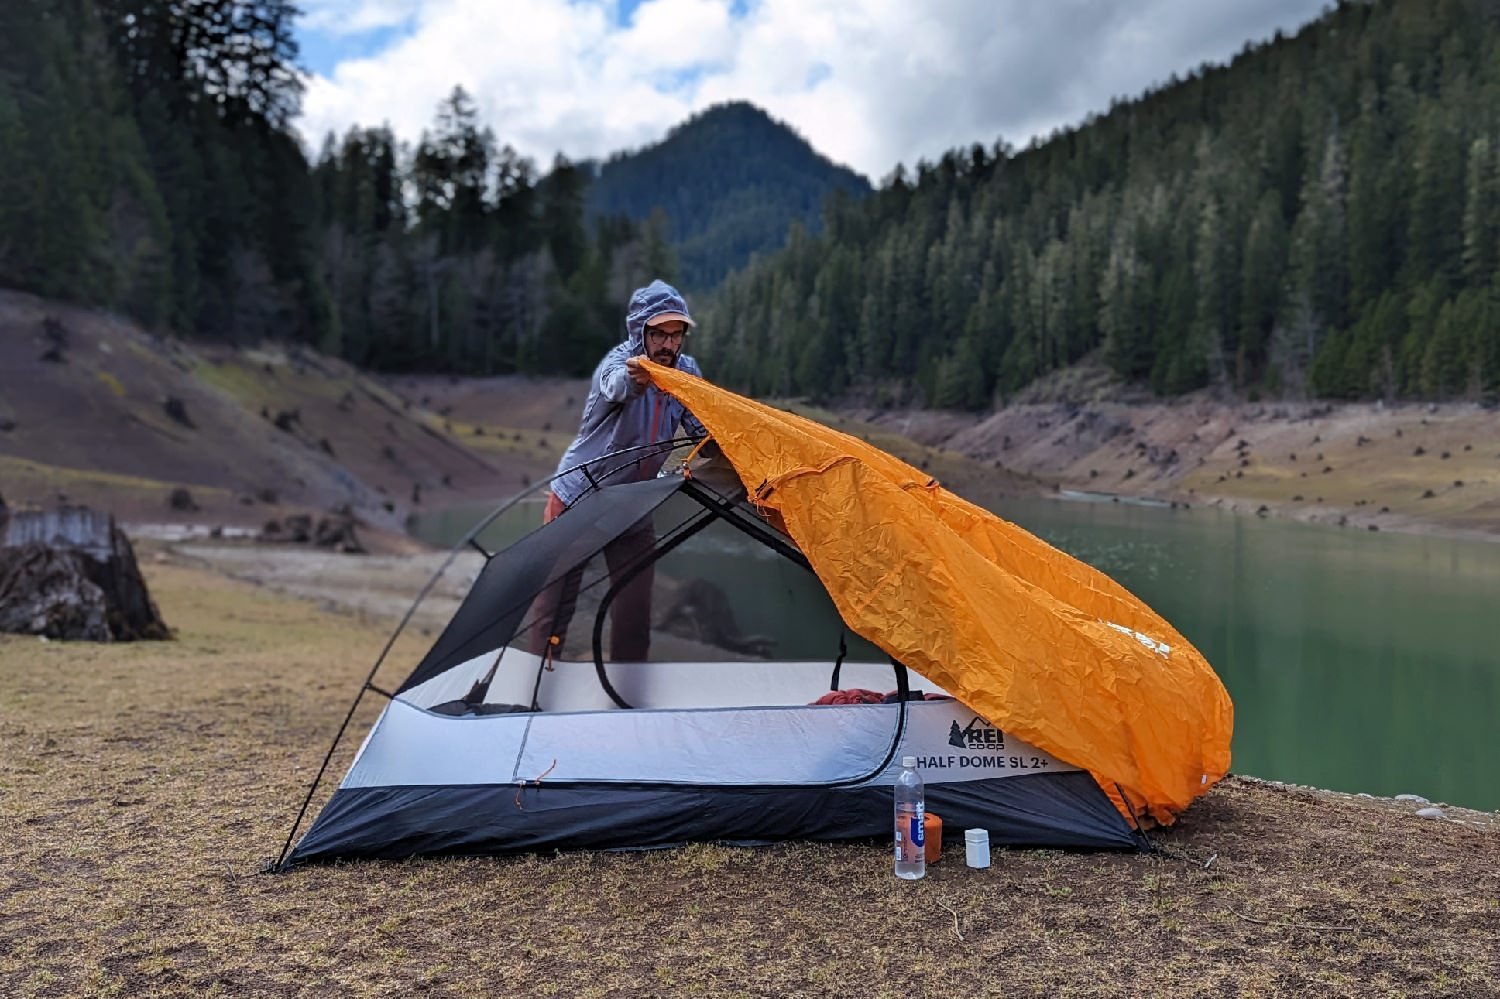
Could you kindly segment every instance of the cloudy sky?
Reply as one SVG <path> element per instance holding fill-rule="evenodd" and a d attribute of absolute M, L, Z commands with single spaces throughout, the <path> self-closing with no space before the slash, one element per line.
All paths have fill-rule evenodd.
<path fill-rule="evenodd" d="M 894 168 L 976 141 L 989 145 L 1001 137 L 1017 146 L 1107 107 L 1112 97 L 1128 97 L 1201 63 L 1227 61 L 1247 43 L 1297 28 L 1316 16 L 1328 0 L 300 0 L 302 62 L 310 73 L 299 127 L 314 152 L 328 131 L 388 122 L 400 138 L 415 141 L 454 84 L 468 89 L 495 135 L 545 167 L 559 151 L 577 160 L 649 144 L 696 110 L 731 99 L 748 99 L 794 127 L 820 151 L 878 181 Z"/>

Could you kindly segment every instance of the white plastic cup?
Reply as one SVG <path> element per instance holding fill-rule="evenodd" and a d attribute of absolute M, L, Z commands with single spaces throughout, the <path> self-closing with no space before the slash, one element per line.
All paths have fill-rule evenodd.
<path fill-rule="evenodd" d="M 991 855 L 988 830 L 981 828 L 965 829 L 966 862 L 968 867 L 981 869 L 991 867 Z"/>

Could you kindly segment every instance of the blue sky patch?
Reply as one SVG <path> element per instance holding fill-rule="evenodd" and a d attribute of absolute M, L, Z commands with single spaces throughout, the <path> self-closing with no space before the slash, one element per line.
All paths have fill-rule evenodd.
<path fill-rule="evenodd" d="M 411 33 L 410 22 L 404 24 L 377 28 L 356 34 L 331 34 L 321 31 L 301 28 L 296 32 L 300 53 L 299 62 L 303 68 L 313 73 L 327 77 L 332 75 L 334 69 L 340 62 L 374 56 Z"/>
<path fill-rule="evenodd" d="M 617 10 L 617 24 L 622 27 L 629 26 L 636 10 L 648 0 L 619 0 Z M 751 5 L 751 0 L 730 0 L 729 11 L 731 20 L 741 20 L 747 13 Z"/>

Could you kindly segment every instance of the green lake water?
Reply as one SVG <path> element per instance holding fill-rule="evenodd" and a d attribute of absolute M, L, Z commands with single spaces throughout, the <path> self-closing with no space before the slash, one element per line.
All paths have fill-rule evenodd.
<path fill-rule="evenodd" d="M 1296 524 L 1217 511 L 1081 499 L 996 501 L 994 511 L 1112 576 L 1162 614 L 1206 655 L 1229 690 L 1236 709 L 1233 772 L 1320 787 L 1385 795 L 1414 792 L 1435 801 L 1483 809 L 1500 807 L 1500 544 Z M 828 655 L 827 604 L 782 560 L 732 531 L 720 536 L 709 530 L 674 554 L 666 572 L 710 578 L 724 589 L 745 632 L 793 629 L 810 637 L 806 648 L 777 647 L 781 658 Z M 456 510 L 422 517 L 412 524 L 414 534 L 451 545 L 484 511 Z M 523 507 L 487 535 L 487 545 L 497 547 L 539 523 L 539 507 Z"/>

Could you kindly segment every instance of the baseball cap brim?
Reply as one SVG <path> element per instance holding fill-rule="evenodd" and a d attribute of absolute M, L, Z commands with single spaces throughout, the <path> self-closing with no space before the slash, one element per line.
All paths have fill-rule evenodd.
<path fill-rule="evenodd" d="M 693 320 L 686 315 L 680 312 L 671 311 L 660 313 L 652 317 L 644 324 L 648 327 L 654 326 L 667 321 L 680 321 L 691 327 L 696 325 Z"/>

